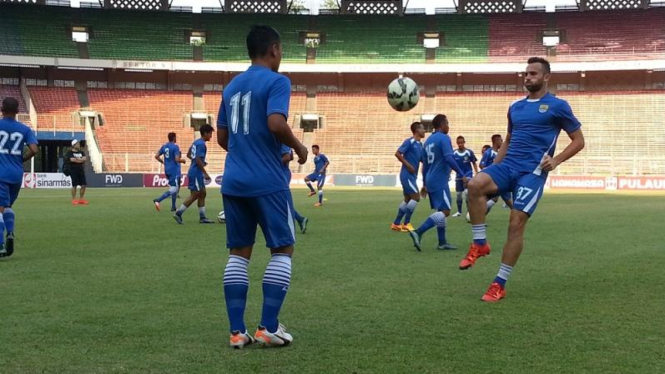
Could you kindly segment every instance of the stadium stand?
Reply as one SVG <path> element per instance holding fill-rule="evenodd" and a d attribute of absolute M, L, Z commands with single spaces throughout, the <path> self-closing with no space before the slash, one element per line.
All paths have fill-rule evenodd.
<path fill-rule="evenodd" d="M 66 27 L 72 23 L 72 10 L 60 7 L 43 7 L 2 4 L 0 8 L 0 41 L 0 54 L 13 55 L 71 57 L 78 57 L 76 43 L 67 37 Z"/>
<path fill-rule="evenodd" d="M 527 16 L 516 14 L 500 14 L 492 15 L 489 19 L 489 54 L 492 61 L 501 60 L 514 60 L 518 56 L 542 56 L 546 54 L 546 49 L 542 43 L 542 33 L 546 28 L 546 14 L 534 13 Z"/>
<path fill-rule="evenodd" d="M 225 15 L 201 14 L 201 26 L 208 31 L 208 41 L 203 47 L 204 61 L 248 61 L 245 38 L 250 26 L 258 23 L 270 25 L 278 30 L 281 34 L 283 46 L 283 61 L 304 63 L 306 59 L 306 46 L 298 44 L 298 32 L 308 30 L 308 17 L 293 15 L 267 15 L 245 14 Z"/>
<path fill-rule="evenodd" d="M 88 41 L 90 58 L 107 59 L 152 60 L 193 60 L 193 47 L 185 42 L 185 29 L 191 29 L 193 15 L 185 13 L 139 12 L 133 12 L 110 10 L 101 11 L 95 10 L 84 10 L 81 15 L 84 22 L 93 25 L 93 37 Z"/>
<path fill-rule="evenodd" d="M 7 85 L 0 85 L 0 101 L 7 97 L 13 97 L 19 101 L 19 113 L 28 113 L 27 107 L 23 99 L 19 86 Z"/>
<path fill-rule="evenodd" d="M 35 87 L 29 87 L 29 92 L 34 106 L 37 113 L 37 131 L 84 131 L 81 126 L 73 123 L 72 116 L 72 112 L 76 111 L 81 108 L 75 88 L 57 88 Z"/>
<path fill-rule="evenodd" d="M 487 16 L 473 15 L 458 15 L 447 15 L 437 16 L 437 25 L 440 31 L 443 31 L 445 36 L 445 44 L 436 50 L 436 62 L 483 62 L 487 61 L 490 36 L 489 33 L 489 24 Z"/>
<path fill-rule="evenodd" d="M 325 33 L 327 41 L 317 49 L 317 62 L 330 63 L 425 63 L 425 49 L 417 41 L 417 33 L 426 30 L 426 18 L 422 16 L 399 17 L 395 16 L 317 16 L 318 29 Z M 400 30 L 394 33 L 390 30 Z"/>

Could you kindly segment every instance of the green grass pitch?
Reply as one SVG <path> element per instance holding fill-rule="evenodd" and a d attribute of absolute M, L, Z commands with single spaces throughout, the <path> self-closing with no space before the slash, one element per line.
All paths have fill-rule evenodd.
<path fill-rule="evenodd" d="M 663 245 L 663 196 L 633 196 L 618 194 L 546 194 L 528 226 L 524 252 L 507 286 L 507 299 L 491 306 L 479 300 L 498 270 L 501 249 L 505 236 L 508 211 L 497 206 L 489 217 L 488 235 L 494 251 L 468 272 L 457 270 L 471 238 L 470 228 L 463 218 L 449 219 L 448 239 L 461 247 L 458 251 L 437 252 L 435 230 L 424 236 L 424 252 L 416 253 L 408 236 L 388 230 L 401 196 L 398 190 L 329 190 L 324 208 L 313 208 L 314 198 L 305 198 L 305 190 L 294 190 L 297 209 L 312 220 L 307 235 L 298 235 L 292 285 L 280 318 L 295 338 L 292 346 L 281 349 L 246 348 L 237 352 L 228 348 L 227 320 L 222 291 L 222 275 L 226 257 L 224 225 L 198 225 L 195 208 L 185 213 L 185 225 L 178 226 L 167 211 L 155 212 L 150 200 L 164 191 L 160 189 L 89 190 L 90 206 L 70 206 L 67 190 L 22 191 L 17 205 L 17 246 L 15 256 L 0 261 L 0 373 L 497 373 L 665 373 L 665 253 Z M 260 234 L 250 268 L 251 283 L 246 322 L 252 328 L 258 323 L 261 304 L 261 277 L 269 256 Z M 221 200 L 216 191 L 209 192 L 208 214 L 212 219 L 220 210 Z M 421 202 L 413 219 L 417 226 L 431 211 Z"/>

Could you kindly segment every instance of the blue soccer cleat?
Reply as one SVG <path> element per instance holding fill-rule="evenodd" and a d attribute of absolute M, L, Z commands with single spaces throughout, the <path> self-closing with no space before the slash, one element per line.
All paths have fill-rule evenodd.
<path fill-rule="evenodd" d="M 182 216 L 176 213 L 176 214 L 173 215 L 173 217 L 177 223 L 182 225 L 183 223 L 183 221 Z"/>
<path fill-rule="evenodd" d="M 409 231 L 409 234 L 411 238 L 413 241 L 414 246 L 417 250 L 417 251 L 421 252 L 421 250 L 420 235 L 415 231 Z"/>
<path fill-rule="evenodd" d="M 298 222 L 298 224 L 300 228 L 302 234 L 306 234 L 308 222 L 308 218 L 304 216 L 302 222 Z"/>
<path fill-rule="evenodd" d="M 211 224 L 215 223 L 215 222 L 205 217 L 200 219 L 199 223 L 204 224 Z"/>

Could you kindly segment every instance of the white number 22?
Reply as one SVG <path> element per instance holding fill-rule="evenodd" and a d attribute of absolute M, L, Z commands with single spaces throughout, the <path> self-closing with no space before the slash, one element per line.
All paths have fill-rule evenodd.
<path fill-rule="evenodd" d="M 14 156 L 19 156 L 23 154 L 22 149 L 18 149 L 22 146 L 23 136 L 20 132 L 11 133 L 11 135 L 5 131 L 0 131 L 0 154 L 10 154 Z M 7 148 L 5 146 L 9 139 L 14 143 L 11 151 Z"/>
<path fill-rule="evenodd" d="M 241 93 L 239 92 L 234 95 L 233 96 L 230 101 L 231 111 L 231 129 L 233 134 L 237 134 L 240 117 L 240 112 L 242 107 L 242 120 L 243 134 L 248 136 L 249 132 L 249 118 L 250 112 L 251 98 L 252 92 L 250 91 L 241 97 Z"/>

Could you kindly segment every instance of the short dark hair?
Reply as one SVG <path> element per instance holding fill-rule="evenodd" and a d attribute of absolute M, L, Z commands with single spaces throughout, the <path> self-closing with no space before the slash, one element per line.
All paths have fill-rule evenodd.
<path fill-rule="evenodd" d="M 268 52 L 268 51 L 273 45 L 281 43 L 281 38 L 279 32 L 270 26 L 258 25 L 254 25 L 251 29 L 246 38 L 246 43 L 249 57 L 253 60 L 257 58 L 264 57 Z"/>
<path fill-rule="evenodd" d="M 461 135 L 457 137 L 456 140 L 462 139 L 464 142 L 465 140 L 464 136 L 461 136 Z"/>
<path fill-rule="evenodd" d="M 168 139 L 171 143 L 172 142 L 176 139 L 176 134 L 175 132 L 172 132 L 168 133 Z"/>
<path fill-rule="evenodd" d="M 442 114 L 437 114 L 432 121 L 432 124 L 434 129 L 438 129 L 442 126 L 448 123 L 447 117 L 446 116 Z"/>
<path fill-rule="evenodd" d="M 491 148 L 491 146 L 486 144 L 486 146 L 485 144 L 482 148 L 483 150 L 487 150 L 487 149 Z"/>
<path fill-rule="evenodd" d="M 550 74 L 551 72 L 550 62 L 543 58 L 539 57 L 532 57 L 527 60 L 528 64 L 538 63 L 542 64 L 543 67 L 545 71 L 545 74 Z"/>
<path fill-rule="evenodd" d="M 422 123 L 420 122 L 414 122 L 410 125 L 410 129 L 412 133 L 415 133 L 420 125 L 421 127 L 422 125 Z"/>
<path fill-rule="evenodd" d="M 313 145 L 312 144 L 312 148 L 320 149 L 319 145 L 315 145 L 317 144 Z"/>
<path fill-rule="evenodd" d="M 19 109 L 19 104 L 18 100 L 12 97 L 7 97 L 3 99 L 1 106 L 1 112 L 3 113 L 14 114 L 18 113 Z"/>
<path fill-rule="evenodd" d="M 501 138 L 503 137 L 499 134 L 495 134 L 493 135 L 492 135 L 491 139 L 493 143 L 496 139 Z"/>
<path fill-rule="evenodd" d="M 202 135 L 206 133 L 212 133 L 214 130 L 212 126 L 208 124 L 204 124 L 206 125 L 202 125 L 199 130 L 200 134 Z"/>

